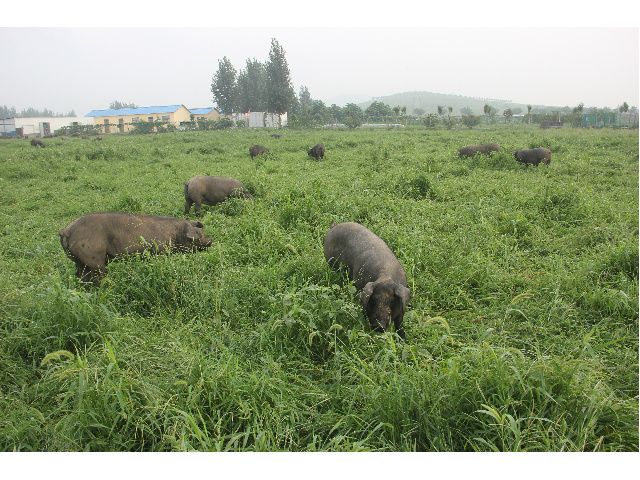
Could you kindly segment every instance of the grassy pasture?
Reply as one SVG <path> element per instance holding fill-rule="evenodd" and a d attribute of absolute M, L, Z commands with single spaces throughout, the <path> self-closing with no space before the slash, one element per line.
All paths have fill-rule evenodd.
<path fill-rule="evenodd" d="M 32 148 L 25 139 L 0 142 L 0 451 L 22 451 L 638 451 L 638 132 L 605 130 L 464 130 L 459 132 L 414 130 L 284 131 L 282 139 L 271 139 L 269 131 L 242 130 L 137 136 L 105 136 L 103 141 L 48 139 L 46 149 Z M 231 200 L 219 206 L 202 208 L 205 234 L 214 240 L 208 252 L 134 259 L 111 264 L 101 289 L 83 289 L 74 275 L 74 265 L 63 253 L 57 231 L 78 216 L 97 210 L 183 216 L 183 182 L 198 174 L 235 177 L 250 189 L 256 201 Z M 385 240 L 404 266 L 413 296 L 405 316 L 406 344 L 392 333 L 372 334 L 343 272 L 330 271 L 323 258 L 322 242 L 330 221 L 359 221 Z M 509 150 L 547 146 L 553 153 L 551 166 L 526 167 L 515 162 Z M 454 154 L 461 145 L 498 142 L 504 151 L 490 158 L 459 159 Z M 326 144 L 325 161 L 315 162 L 305 151 L 321 140 Z M 257 142 L 275 152 L 250 161 L 248 147 Z"/>

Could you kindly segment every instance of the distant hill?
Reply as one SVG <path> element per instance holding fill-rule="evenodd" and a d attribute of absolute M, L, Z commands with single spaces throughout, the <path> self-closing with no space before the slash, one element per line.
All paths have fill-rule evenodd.
<path fill-rule="evenodd" d="M 520 114 L 527 114 L 527 104 L 514 103 L 508 100 L 481 98 L 426 92 L 406 92 L 387 96 L 379 97 L 375 97 L 371 100 L 357 104 L 364 110 L 374 101 L 382 102 L 392 107 L 398 106 L 402 107 L 406 105 L 408 114 L 413 114 L 415 108 L 423 109 L 427 113 L 437 113 L 437 109 L 438 105 L 443 106 L 446 114 L 449 106 L 453 107 L 452 115 L 461 115 L 461 109 L 467 107 L 471 109 L 474 115 L 484 115 L 484 105 L 487 104 L 496 109 L 500 115 L 505 110 L 509 108 L 513 111 L 519 108 L 521 110 Z M 531 104 L 532 108 L 532 113 L 549 113 L 553 110 L 561 110 L 561 107 L 555 107 Z"/>

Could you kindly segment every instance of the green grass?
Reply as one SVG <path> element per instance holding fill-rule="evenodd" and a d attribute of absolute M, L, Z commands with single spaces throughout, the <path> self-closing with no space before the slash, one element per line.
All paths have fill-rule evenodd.
<path fill-rule="evenodd" d="M 137 136 L 105 136 L 102 142 L 48 139 L 46 149 L 34 149 L 22 140 L 0 141 L 0 451 L 638 451 L 638 131 L 516 129 L 432 131 L 422 130 L 284 131 L 281 139 L 270 138 L 271 131 L 242 130 Z M 112 210 L 181 217 L 184 209 L 183 183 L 196 174 L 236 177 L 254 194 L 255 202 L 234 199 L 218 206 L 202 208 L 205 232 L 214 242 L 206 252 L 113 262 L 100 289 L 84 289 L 74 275 L 74 266 L 61 249 L 57 230 L 84 213 Z M 384 239 L 404 266 L 413 295 L 405 316 L 407 343 L 390 334 L 372 334 L 344 272 L 330 270 L 323 258 L 322 242 L 330 221 L 359 221 Z M 527 168 L 514 160 L 509 151 L 540 146 L 553 150 L 552 165 Z M 460 146 L 496 141 L 505 151 L 492 157 L 456 158 Z M 325 161 L 315 162 L 305 152 L 320 140 L 327 147 Z M 251 162 L 248 147 L 256 142 L 274 151 Z"/>

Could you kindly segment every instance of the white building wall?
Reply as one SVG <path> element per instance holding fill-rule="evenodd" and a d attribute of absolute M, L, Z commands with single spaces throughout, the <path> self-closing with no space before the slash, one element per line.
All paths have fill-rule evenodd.
<path fill-rule="evenodd" d="M 4 119 L 0 119 L 0 134 L 6 134 L 10 133 L 15 132 L 15 118 L 6 118 Z"/>
<path fill-rule="evenodd" d="M 287 127 L 287 113 L 280 115 L 274 113 L 256 112 L 249 112 L 247 113 L 233 113 L 232 118 L 236 121 L 240 121 L 245 120 L 245 128 L 272 128 Z"/>
<path fill-rule="evenodd" d="M 79 125 L 94 125 L 94 117 L 13 117 L 15 118 L 0 119 L 0 133 L 14 133 L 18 127 L 23 129 L 23 135 L 44 137 L 45 133 L 45 124 L 49 123 L 49 130 L 51 135 L 58 129 L 65 126 L 70 126 L 75 123 Z"/>

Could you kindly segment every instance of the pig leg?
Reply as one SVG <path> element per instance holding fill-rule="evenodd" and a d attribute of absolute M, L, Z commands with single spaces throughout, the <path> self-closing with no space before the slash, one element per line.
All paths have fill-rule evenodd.
<path fill-rule="evenodd" d="M 77 270 L 76 275 L 80 280 L 82 282 L 86 284 L 92 282 L 96 288 L 100 286 L 102 276 L 106 273 L 106 261 L 101 263 L 96 268 L 92 268 L 86 265 L 79 261 L 76 261 Z"/>
<path fill-rule="evenodd" d="M 199 212 L 201 207 L 201 203 L 200 202 L 196 202 L 194 207 L 194 211 L 197 217 L 198 215 L 199 217 Z"/>
<path fill-rule="evenodd" d="M 189 199 L 187 199 L 185 205 L 185 216 L 187 216 L 188 215 L 190 210 L 193 203 L 193 201 Z"/>
<path fill-rule="evenodd" d="M 406 340 L 406 335 L 403 326 L 403 316 L 399 316 L 401 317 L 394 318 L 393 323 L 394 321 L 394 329 L 397 334 L 404 340 Z"/>

